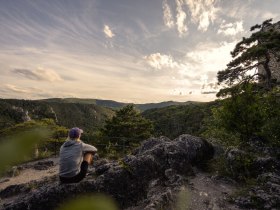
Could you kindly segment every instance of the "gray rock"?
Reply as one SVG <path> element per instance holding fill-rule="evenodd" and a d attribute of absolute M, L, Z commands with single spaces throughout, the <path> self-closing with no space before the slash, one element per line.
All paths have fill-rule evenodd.
<path fill-rule="evenodd" d="M 0 191 L 0 198 L 6 198 L 16 195 L 23 193 L 26 193 L 30 191 L 31 189 L 31 187 L 30 187 L 25 184 L 20 184 L 18 185 L 11 185 Z"/>
<path fill-rule="evenodd" d="M 78 184 L 59 185 L 58 183 L 51 183 L 39 188 L 35 191 L 24 197 L 4 205 L 4 209 L 54 209 L 63 202 L 74 197 L 78 194 L 101 192 L 110 195 L 116 199 L 122 209 L 128 208 L 133 209 L 152 209 L 167 208 L 167 206 L 171 206 L 174 201 L 174 195 L 186 181 L 185 176 L 193 174 L 192 165 L 199 165 L 213 157 L 214 151 L 212 145 L 200 138 L 188 135 L 183 135 L 172 141 L 163 137 L 157 139 L 153 138 L 146 141 L 131 155 L 125 157 L 119 162 L 115 161 L 111 162 L 102 160 L 96 161 L 95 166 L 97 178 L 94 180 L 90 176 Z"/>
<path fill-rule="evenodd" d="M 40 161 L 36 163 L 33 167 L 34 169 L 39 170 L 46 170 L 53 166 L 54 166 L 54 162 L 50 160 L 46 160 L 48 161 Z"/>
<path fill-rule="evenodd" d="M 280 173 L 280 161 L 275 158 L 271 157 L 259 157 L 255 159 L 252 165 L 252 169 L 256 175 L 264 173 L 271 172 Z"/>
<path fill-rule="evenodd" d="M 268 209 L 278 209 L 280 205 L 280 176 L 277 174 L 270 173 L 266 173 L 258 176 L 257 180 L 258 182 L 258 186 L 251 187 L 248 192 L 244 196 L 240 196 L 235 199 L 235 203 L 244 208 Z"/>

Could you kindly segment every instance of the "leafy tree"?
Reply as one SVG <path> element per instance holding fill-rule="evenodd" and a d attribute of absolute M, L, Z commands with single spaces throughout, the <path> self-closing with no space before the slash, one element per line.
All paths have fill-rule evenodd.
<path fill-rule="evenodd" d="M 141 116 L 140 112 L 135 109 L 133 105 L 128 105 L 115 112 L 117 113 L 115 115 L 112 119 L 106 121 L 106 123 L 102 132 L 104 137 L 108 137 L 111 143 L 124 143 L 127 145 L 131 143 L 131 142 L 136 143 L 147 138 L 151 136 L 153 131 L 153 126 L 151 121 L 146 119 L 142 116 Z"/>
<path fill-rule="evenodd" d="M 203 121 L 203 125 L 205 128 L 201 134 L 201 136 L 211 141 L 212 143 L 221 145 L 226 147 L 231 146 L 238 146 L 240 143 L 240 134 L 236 132 L 236 131 L 232 129 L 228 130 L 224 125 L 225 125 L 224 120 L 226 118 L 222 118 L 221 115 L 224 111 L 224 107 L 221 105 L 217 107 L 212 108 L 212 115 L 204 118 Z"/>
<path fill-rule="evenodd" d="M 259 94 L 253 91 L 253 85 L 249 84 L 243 87 L 241 93 L 237 94 L 233 94 L 231 98 L 224 100 L 219 114 L 221 121 L 222 119 L 223 127 L 228 131 L 233 131 L 239 133 L 241 139 L 241 143 L 245 143 L 253 136 L 258 135 L 262 126 L 264 122 L 263 118 L 263 114 L 260 105 L 261 103 Z"/>
<path fill-rule="evenodd" d="M 275 30 L 272 23 L 271 24 L 272 19 L 264 21 L 261 25 L 256 25 L 251 27 L 251 31 L 257 30 L 256 32 L 252 33 L 250 37 L 244 38 L 236 45 L 234 49 L 231 53 L 233 60 L 227 64 L 227 69 L 218 72 L 218 82 L 227 84 L 231 89 L 235 85 L 250 81 L 254 81 L 258 78 L 265 82 L 264 87 L 269 90 L 272 88 L 272 80 L 271 69 L 269 65 L 272 58 L 277 58 L 278 62 L 280 59 L 280 31 Z M 218 96 L 224 96 L 229 93 L 228 89 L 224 89 L 218 93 Z M 250 72 L 255 71 L 262 65 L 264 72 L 256 72 L 253 74 Z"/>
<path fill-rule="evenodd" d="M 263 126 L 261 131 L 263 136 L 271 145 L 279 147 L 280 145 L 280 94 L 280 89 L 278 88 L 274 88 L 273 90 L 268 93 L 263 97 L 262 102 L 260 105 L 261 108 L 264 116 L 265 121 L 264 126 Z"/>

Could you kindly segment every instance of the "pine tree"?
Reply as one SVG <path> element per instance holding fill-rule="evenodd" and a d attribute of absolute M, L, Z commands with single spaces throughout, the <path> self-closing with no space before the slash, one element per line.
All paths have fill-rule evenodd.
<path fill-rule="evenodd" d="M 273 87 L 271 69 L 269 64 L 272 58 L 276 58 L 279 63 L 280 59 L 280 31 L 275 29 L 273 24 L 271 23 L 272 19 L 264 21 L 261 25 L 256 25 L 251 27 L 251 31 L 258 30 L 251 34 L 250 38 L 244 38 L 236 45 L 234 49 L 231 53 L 233 60 L 227 64 L 227 69 L 218 72 L 218 82 L 227 84 L 231 88 L 226 88 L 221 90 L 217 95 L 220 96 L 224 96 L 231 92 L 234 87 L 243 83 L 255 81 L 263 81 L 263 87 L 269 90 Z M 259 67 L 263 67 L 264 71 L 262 72 L 258 71 Z M 251 74 L 253 70 L 255 73 Z"/>
<path fill-rule="evenodd" d="M 128 145 L 131 143 L 136 143 L 145 139 L 151 136 L 153 131 L 153 126 L 151 121 L 146 119 L 142 116 L 141 116 L 140 112 L 135 109 L 133 105 L 128 105 L 115 112 L 117 113 L 115 115 L 111 120 L 107 120 L 103 130 L 102 129 L 103 136 L 108 138 L 111 143 L 119 143 Z"/>

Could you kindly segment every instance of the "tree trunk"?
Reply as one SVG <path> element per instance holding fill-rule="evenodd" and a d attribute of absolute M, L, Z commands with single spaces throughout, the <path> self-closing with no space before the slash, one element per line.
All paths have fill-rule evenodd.
<path fill-rule="evenodd" d="M 267 52 L 265 56 L 264 68 L 266 73 L 266 84 L 268 89 L 270 90 L 272 88 L 271 85 L 271 71 L 269 66 L 270 58 L 269 52 Z"/>

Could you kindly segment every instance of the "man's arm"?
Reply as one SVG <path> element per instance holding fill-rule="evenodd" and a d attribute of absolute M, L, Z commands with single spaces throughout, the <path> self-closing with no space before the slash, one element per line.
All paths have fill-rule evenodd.
<path fill-rule="evenodd" d="M 93 154 L 97 152 L 97 148 L 89 144 L 83 143 L 82 144 L 82 149 L 84 153 L 93 153 Z"/>

